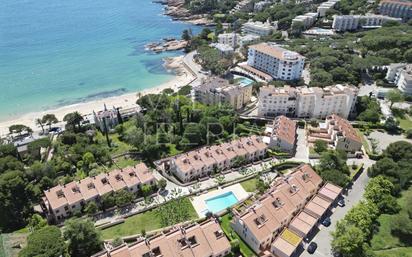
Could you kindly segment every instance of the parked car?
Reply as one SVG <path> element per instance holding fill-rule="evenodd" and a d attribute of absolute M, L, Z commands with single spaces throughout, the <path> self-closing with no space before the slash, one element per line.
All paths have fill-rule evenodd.
<path fill-rule="evenodd" d="M 317 247 L 317 243 L 313 242 L 311 242 L 307 248 L 308 253 L 313 254 L 316 250 L 318 246 Z"/>
<path fill-rule="evenodd" d="M 344 207 L 345 205 L 345 200 L 344 199 L 340 199 L 337 204 L 339 205 L 337 206 Z"/>
<path fill-rule="evenodd" d="M 326 227 L 329 227 L 331 225 L 331 221 L 330 217 L 325 218 L 322 222 L 322 225 Z"/>

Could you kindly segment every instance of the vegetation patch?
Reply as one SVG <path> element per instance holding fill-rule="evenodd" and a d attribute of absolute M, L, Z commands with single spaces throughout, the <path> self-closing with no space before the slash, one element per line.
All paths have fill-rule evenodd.
<path fill-rule="evenodd" d="M 240 237 L 232 228 L 230 225 L 232 217 L 231 214 L 226 214 L 220 218 L 221 224 L 222 229 L 226 235 L 230 240 L 230 241 L 237 240 L 239 241 L 240 252 L 241 252 L 243 256 L 248 257 L 256 256 L 256 255 L 253 251 Z"/>

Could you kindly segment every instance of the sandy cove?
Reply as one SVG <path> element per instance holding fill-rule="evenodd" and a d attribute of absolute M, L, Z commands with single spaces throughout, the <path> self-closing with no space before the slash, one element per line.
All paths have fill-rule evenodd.
<path fill-rule="evenodd" d="M 3 121 L 0 121 L 0 136 L 4 136 L 9 133 L 8 127 L 14 124 L 23 124 L 30 127 L 35 131 L 40 131 L 41 129 L 36 125 L 35 120 L 42 117 L 45 114 L 50 113 L 55 114 L 60 122 L 66 114 L 72 112 L 77 111 L 83 114 L 88 114 L 93 112 L 93 110 L 98 111 L 102 109 L 105 103 L 109 107 L 113 106 L 120 107 L 129 105 L 137 100 L 139 92 L 141 95 L 158 93 L 167 88 L 171 88 L 175 90 L 192 82 L 195 78 L 185 67 L 183 63 L 183 56 L 178 57 L 170 58 L 165 58 L 165 68 L 170 71 L 173 71 L 176 75 L 173 79 L 156 87 L 122 95 L 84 102 L 61 107 L 60 108 L 24 114 L 18 117 Z"/>

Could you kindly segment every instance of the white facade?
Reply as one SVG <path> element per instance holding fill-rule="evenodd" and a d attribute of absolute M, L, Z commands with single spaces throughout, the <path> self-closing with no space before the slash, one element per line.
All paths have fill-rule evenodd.
<path fill-rule="evenodd" d="M 238 45 L 239 38 L 239 34 L 235 33 L 224 33 L 218 35 L 218 43 L 221 44 L 227 45 L 233 47 L 231 48 L 236 48 Z"/>
<path fill-rule="evenodd" d="M 249 21 L 242 25 L 242 33 L 245 34 L 249 34 L 261 36 L 266 36 L 271 34 L 272 32 L 277 30 L 277 23 L 273 24 L 273 25 L 269 22 L 268 21 L 264 23 L 258 21 L 254 22 L 253 21 Z"/>
<path fill-rule="evenodd" d="M 412 64 L 403 64 L 400 63 L 396 64 L 392 64 L 389 66 L 386 78 L 389 82 L 393 83 L 397 86 L 399 90 L 407 94 L 412 94 Z"/>
<path fill-rule="evenodd" d="M 321 3 L 317 9 L 317 13 L 319 14 L 319 17 L 323 17 L 326 16 L 326 13 L 328 10 L 333 8 L 339 0 L 329 0 L 329 1 Z"/>
<path fill-rule="evenodd" d="M 323 88 L 314 87 L 310 88 L 305 87 L 293 88 L 286 86 L 282 88 L 276 88 L 272 86 L 262 87 L 259 94 L 258 115 L 261 116 L 270 116 L 285 115 L 303 118 L 324 118 L 332 114 L 336 114 L 342 117 L 347 118 L 354 109 L 358 92 L 358 88 L 351 86 L 337 85 Z"/>
<path fill-rule="evenodd" d="M 215 48 L 219 51 L 220 55 L 225 56 L 229 55 L 234 53 L 234 48 L 229 45 L 219 43 L 215 43 L 210 45 Z"/>
<path fill-rule="evenodd" d="M 403 20 L 399 18 L 394 18 L 386 16 L 380 15 L 340 15 L 338 16 L 334 16 L 332 27 L 335 31 L 347 31 L 356 30 L 362 28 L 366 29 L 369 28 L 379 28 L 385 23 L 389 21 L 395 21 L 400 22 Z"/>
<path fill-rule="evenodd" d="M 248 65 L 260 71 L 269 75 L 274 79 L 287 80 L 295 80 L 300 79 L 304 66 L 304 62 L 305 58 L 299 54 L 299 53 L 287 50 L 278 46 L 267 43 L 261 43 L 249 47 L 247 65 Z"/>
<path fill-rule="evenodd" d="M 380 2 L 379 10 L 380 14 L 389 16 L 399 18 L 406 22 L 412 18 L 412 2 L 408 1 L 392 0 L 384 0 Z"/>
<path fill-rule="evenodd" d="M 292 21 L 292 26 L 297 23 L 300 22 L 303 24 L 304 29 L 308 29 L 309 28 L 315 23 L 318 17 L 318 13 L 305 13 L 307 14 L 296 16 Z"/>

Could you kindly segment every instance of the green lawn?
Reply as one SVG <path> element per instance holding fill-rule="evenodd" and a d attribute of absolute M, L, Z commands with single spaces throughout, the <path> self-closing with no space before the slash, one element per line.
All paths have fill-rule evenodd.
<path fill-rule="evenodd" d="M 411 248 L 405 247 L 406 245 L 400 240 L 395 236 L 391 234 L 391 229 L 390 227 L 391 221 L 397 216 L 393 215 L 384 214 L 379 217 L 378 221 L 380 225 L 379 230 L 374 236 L 371 241 L 371 245 L 372 249 L 378 253 L 382 253 L 383 255 L 380 254 L 379 256 L 404 256 L 402 255 L 390 255 L 391 251 L 388 251 L 393 248 L 395 252 L 400 252 L 404 251 L 401 249 L 408 249 L 408 253 L 412 254 Z M 406 212 L 405 208 L 405 200 L 408 195 L 412 195 L 412 186 L 408 190 L 403 192 L 401 197 L 398 201 L 402 208 L 401 212 Z M 404 255 L 407 256 L 412 256 L 412 255 Z"/>
<path fill-rule="evenodd" d="M 112 134 L 109 134 L 109 137 L 111 141 L 112 146 L 110 152 L 113 155 L 119 154 L 127 152 L 133 148 L 132 146 L 124 142 L 123 142 L 119 139 L 119 135 L 116 133 Z M 107 142 L 105 137 L 102 133 L 98 132 L 96 135 L 95 139 L 97 140 L 99 144 L 106 144 L 107 146 Z"/>
<path fill-rule="evenodd" d="M 226 235 L 230 240 L 238 239 L 239 241 L 240 250 L 243 256 L 247 257 L 256 256 L 256 255 L 253 251 L 237 234 L 231 227 L 230 225 L 231 219 L 230 214 L 227 214 L 221 217 L 221 225 L 222 229 Z"/>
<path fill-rule="evenodd" d="M 374 253 L 376 253 L 378 257 L 412 257 L 412 247 L 402 247 L 400 248 L 396 248 L 388 250 L 377 251 Z"/>
<path fill-rule="evenodd" d="M 256 189 L 257 178 L 253 178 L 248 180 L 247 180 L 240 183 L 241 185 L 245 190 L 245 191 L 250 192 L 255 192 L 257 188 Z"/>
<path fill-rule="evenodd" d="M 399 125 L 402 129 L 406 131 L 410 129 L 412 129 L 412 122 L 411 118 L 407 115 L 406 114 L 403 118 L 397 117 L 397 119 L 400 123 Z"/>
<path fill-rule="evenodd" d="M 129 236 L 129 235 L 140 234 L 144 230 L 148 232 L 162 228 L 161 227 L 160 217 L 157 215 L 155 210 L 152 210 L 143 213 L 132 216 L 126 219 L 125 222 L 103 230 L 101 231 L 103 239 L 113 239 L 118 237 Z M 198 216 L 191 203 L 187 197 L 182 200 L 185 201 L 183 205 L 190 206 L 187 211 L 189 212 L 191 219 L 195 219 L 199 217 Z"/>

